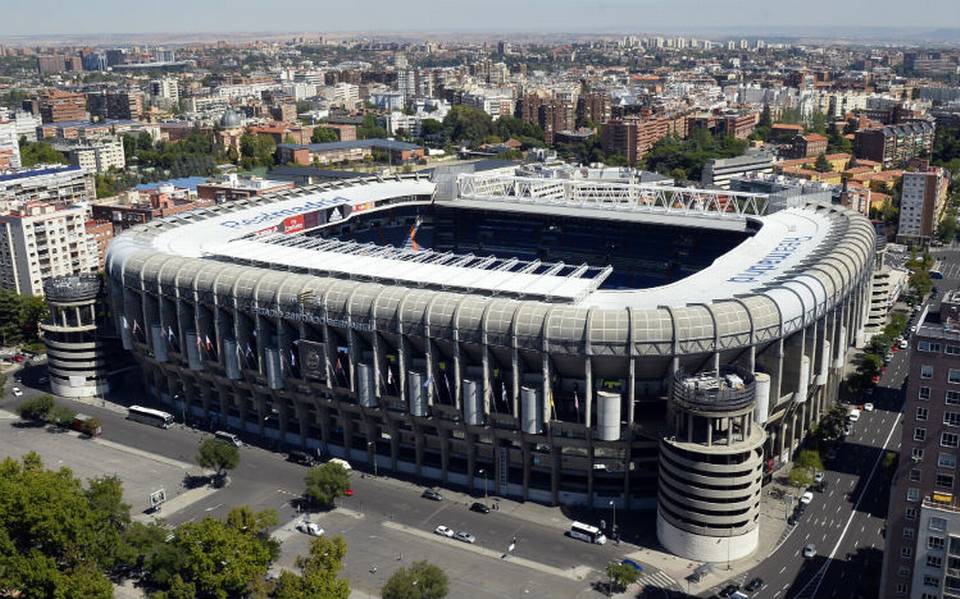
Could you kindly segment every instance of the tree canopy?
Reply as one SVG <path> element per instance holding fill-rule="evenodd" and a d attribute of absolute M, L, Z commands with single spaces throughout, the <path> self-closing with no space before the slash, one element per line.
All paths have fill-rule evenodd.
<path fill-rule="evenodd" d="M 19 142 L 22 167 L 32 167 L 41 164 L 65 164 L 68 162 L 65 155 L 55 149 L 48 143 L 43 141 L 31 142 L 22 137 Z"/>
<path fill-rule="evenodd" d="M 495 134 L 495 129 L 491 116 L 481 109 L 472 106 L 460 104 L 452 107 L 442 122 L 443 130 L 445 137 L 454 143 L 459 144 L 465 143 L 474 146 L 483 144 L 488 137 Z"/>
<path fill-rule="evenodd" d="M 685 140 L 673 135 L 666 136 L 655 143 L 645 158 L 646 168 L 661 173 L 688 180 L 699 180 L 704 166 L 709 159 L 716 158 L 727 158 L 742 155 L 746 149 L 747 142 L 731 136 L 715 136 L 704 130 L 697 130 Z"/>
<path fill-rule="evenodd" d="M 338 141 L 338 137 L 336 131 L 330 127 L 316 126 L 311 133 L 311 143 L 326 143 Z"/>
<path fill-rule="evenodd" d="M 273 591 L 269 596 L 275 599 L 348 599 L 350 594 L 349 581 L 338 576 L 342 569 L 342 561 L 347 551 L 346 544 L 341 536 L 331 538 L 323 537 L 312 540 L 309 555 L 299 557 L 296 562 L 301 571 L 300 575 L 286 571 L 281 574 Z"/>
<path fill-rule="evenodd" d="M 212 437 L 207 437 L 200 444 L 196 458 L 198 464 L 203 467 L 215 470 L 218 477 L 222 477 L 227 470 L 235 469 L 239 464 L 239 451 L 237 447 L 231 444 Z"/>
<path fill-rule="evenodd" d="M 349 488 L 349 473 L 339 464 L 335 462 L 328 462 L 323 465 L 311 468 L 305 478 L 305 497 L 314 504 L 323 507 L 331 507 L 336 497 L 343 496 Z"/>
<path fill-rule="evenodd" d="M 449 583 L 448 578 L 441 568 L 426 561 L 416 561 L 408 568 L 402 567 L 393 573 L 381 590 L 382 599 L 441 599 L 447 595 Z"/>

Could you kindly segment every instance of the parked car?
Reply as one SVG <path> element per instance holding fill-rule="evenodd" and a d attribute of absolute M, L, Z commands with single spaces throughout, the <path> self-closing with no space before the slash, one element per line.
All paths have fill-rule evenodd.
<path fill-rule="evenodd" d="M 443 525 L 439 525 L 434 529 L 434 533 L 448 538 L 453 538 L 455 533 L 452 529 Z"/>
<path fill-rule="evenodd" d="M 823 472 L 816 472 L 814 476 L 814 483 L 819 484 L 823 482 L 824 482 L 825 477 L 825 473 Z"/>
<path fill-rule="evenodd" d="M 759 577 L 755 577 L 746 584 L 744 588 L 747 592 L 753 592 L 759 590 L 763 587 L 764 583 L 763 579 Z"/>
<path fill-rule="evenodd" d="M 12 392 L 13 396 L 19 398 L 23 396 L 23 392 L 22 391 L 19 387 L 15 386 L 12 388 Z"/>
<path fill-rule="evenodd" d="M 476 540 L 475 536 L 468 532 L 463 531 L 459 531 L 455 533 L 454 538 L 458 540 L 469 544 L 473 544 Z"/>
<path fill-rule="evenodd" d="M 816 547 L 812 544 L 807 544 L 803 549 L 803 558 L 814 558 L 817 554 Z"/>
<path fill-rule="evenodd" d="M 311 455 L 302 451 L 291 451 L 288 455 L 287 460 L 290 462 L 310 467 L 316 465 L 316 459 Z"/>
<path fill-rule="evenodd" d="M 323 535 L 325 530 L 316 523 L 305 520 L 301 520 L 296 526 L 296 530 L 310 536 L 319 537 Z"/>
<path fill-rule="evenodd" d="M 857 422 L 860 418 L 861 412 L 858 408 L 852 408 L 848 414 L 848 422 L 853 423 Z"/>
<path fill-rule="evenodd" d="M 720 597 L 727 598 L 729 597 L 739 590 L 739 584 L 729 584 L 721 590 L 718 594 Z"/>
<path fill-rule="evenodd" d="M 800 503 L 805 505 L 809 505 L 813 500 L 814 497 L 812 492 L 808 491 L 802 494 L 800 498 Z"/>
<path fill-rule="evenodd" d="M 429 499 L 435 501 L 442 501 L 443 497 L 440 493 L 432 489 L 426 489 L 422 492 L 421 497 Z"/>
<path fill-rule="evenodd" d="M 788 525 L 792 526 L 796 525 L 799 520 L 799 516 L 795 513 L 789 516 L 787 520 Z"/>
<path fill-rule="evenodd" d="M 909 346 L 908 340 L 902 339 L 898 342 L 898 346 L 902 349 L 907 349 Z"/>
<path fill-rule="evenodd" d="M 871 412 L 875 409 L 873 404 L 868 402 L 863 405 L 863 410 L 867 412 Z"/>
<path fill-rule="evenodd" d="M 476 512 L 484 514 L 488 514 L 490 512 L 490 508 L 486 505 L 482 503 L 478 502 L 473 502 L 470 507 L 470 511 Z"/>

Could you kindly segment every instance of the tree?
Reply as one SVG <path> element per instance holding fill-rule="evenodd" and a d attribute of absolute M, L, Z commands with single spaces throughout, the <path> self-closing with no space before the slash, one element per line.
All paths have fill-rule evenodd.
<path fill-rule="evenodd" d="M 944 243 L 950 243 L 956 239 L 958 226 L 957 222 L 958 212 L 956 207 L 949 207 L 938 225 L 937 232 L 937 238 Z"/>
<path fill-rule="evenodd" d="M 384 128 L 378 125 L 376 117 L 371 114 L 365 114 L 362 123 L 357 130 L 357 139 L 377 139 L 387 137 L 388 133 Z"/>
<path fill-rule="evenodd" d="M 313 129 L 311 136 L 311 143 L 326 143 L 338 141 L 338 137 L 336 132 L 333 128 L 318 126 Z"/>
<path fill-rule="evenodd" d="M 19 416 L 25 420 L 41 421 L 45 421 L 54 407 L 54 400 L 52 396 L 48 395 L 42 395 L 22 402 L 17 408 L 17 412 Z"/>
<path fill-rule="evenodd" d="M 263 135 L 243 134 L 240 139 L 240 153 L 242 166 L 247 169 L 265 166 L 270 166 L 274 164 L 274 156 L 276 149 L 276 145 L 272 137 L 268 135 Z"/>
<path fill-rule="evenodd" d="M 822 418 L 816 430 L 817 436 L 823 441 L 833 440 L 839 438 L 842 433 L 847 420 L 847 411 L 843 406 L 835 405 Z"/>
<path fill-rule="evenodd" d="M 67 160 L 64 154 L 54 149 L 49 143 L 41 141 L 35 142 L 30 142 L 21 137 L 20 144 L 21 163 L 23 167 L 32 167 L 41 164 L 66 164 Z"/>
<path fill-rule="evenodd" d="M 48 413 L 43 419 L 52 424 L 62 427 L 68 427 L 73 421 L 76 415 L 76 412 L 62 405 L 54 404 Z"/>
<path fill-rule="evenodd" d="M 305 478 L 305 497 L 314 504 L 326 508 L 332 506 L 336 497 L 344 496 L 349 487 L 349 474 L 343 466 L 335 462 L 328 462 L 320 466 L 311 468 Z"/>
<path fill-rule="evenodd" d="M 813 476 L 808 468 L 794 466 L 791 470 L 788 479 L 790 485 L 799 488 L 808 488 L 813 482 Z"/>
<path fill-rule="evenodd" d="M 811 449 L 802 449 L 799 453 L 794 465 L 804 468 L 807 468 L 816 471 L 822 471 L 824 467 L 818 451 Z"/>
<path fill-rule="evenodd" d="M 402 567 L 393 573 L 381 589 L 382 599 L 441 599 L 447 595 L 449 582 L 447 577 L 441 568 L 426 561 L 416 561 L 408 568 Z"/>
<path fill-rule="evenodd" d="M 173 534 L 173 538 L 167 544 L 167 550 L 158 553 L 146 565 L 148 582 L 168 593 L 166 597 L 183 596 L 168 594 L 176 590 L 180 593 L 190 590 L 200 599 L 221 599 L 244 596 L 253 581 L 263 577 L 278 550 L 277 542 L 266 535 L 264 530 L 249 527 L 250 517 L 232 513 L 223 521 L 208 517 L 199 521 L 182 523 Z M 252 515 L 253 521 L 264 520 L 260 515 Z"/>
<path fill-rule="evenodd" d="M 9 458 L 0 463 L 0 587 L 6 595 L 32 599 L 45 599 L 49 597 L 81 597 L 95 599 L 112 597 L 112 586 L 108 577 L 117 573 L 127 564 L 131 553 L 123 534 L 129 515 L 128 507 L 116 500 L 123 492 L 117 479 L 94 479 L 86 489 L 69 469 L 45 470 L 38 455 L 31 453 L 18 462 Z"/>
<path fill-rule="evenodd" d="M 426 138 L 435 136 L 442 133 L 443 127 L 442 123 L 435 119 L 430 118 L 421 120 L 421 137 Z"/>
<path fill-rule="evenodd" d="M 443 129 L 446 137 L 457 144 L 465 143 L 475 147 L 481 144 L 487 136 L 494 134 L 494 128 L 492 118 L 483 110 L 470 106 L 461 104 L 453 106 L 443 120 Z"/>
<path fill-rule="evenodd" d="M 202 467 L 215 470 L 217 479 L 221 479 L 226 475 L 226 471 L 234 469 L 239 465 L 239 451 L 237 447 L 227 442 L 212 437 L 208 437 L 201 442 L 196 457 L 197 463 Z"/>
<path fill-rule="evenodd" d="M 824 153 L 820 153 L 817 157 L 814 167 L 816 171 L 822 173 L 830 172 L 834 169 L 831 164 L 827 159 Z"/>
<path fill-rule="evenodd" d="M 301 571 L 300 575 L 285 571 L 280 577 L 272 595 L 273 599 L 346 599 L 350 596 L 349 580 L 337 577 L 342 569 L 342 561 L 346 554 L 347 548 L 343 538 L 338 536 L 333 538 L 323 537 L 312 540 L 309 555 L 297 557 L 297 566 Z"/>
<path fill-rule="evenodd" d="M 606 571 L 608 579 L 616 590 L 620 593 L 630 585 L 636 582 L 640 575 L 635 568 L 629 565 L 620 563 L 612 563 L 607 566 Z"/>

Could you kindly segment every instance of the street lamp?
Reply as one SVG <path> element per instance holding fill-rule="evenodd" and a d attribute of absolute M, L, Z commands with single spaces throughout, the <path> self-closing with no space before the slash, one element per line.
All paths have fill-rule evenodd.
<path fill-rule="evenodd" d="M 610 500 L 609 504 L 612 508 L 612 526 L 611 531 L 615 541 L 617 538 L 616 513 L 616 505 L 614 500 Z"/>
<path fill-rule="evenodd" d="M 174 394 L 175 405 L 178 400 L 180 403 L 183 424 L 185 425 L 187 424 L 185 406 L 185 402 L 180 394 Z"/>
<path fill-rule="evenodd" d="M 483 476 L 484 484 L 484 499 L 486 502 L 487 496 L 487 483 L 486 470 L 482 468 L 477 472 Z"/>
<path fill-rule="evenodd" d="M 378 467 L 376 451 L 376 446 L 375 441 L 368 441 L 367 444 L 368 452 L 373 448 L 372 453 L 372 457 L 374 473 L 375 478 L 378 478 Z"/>

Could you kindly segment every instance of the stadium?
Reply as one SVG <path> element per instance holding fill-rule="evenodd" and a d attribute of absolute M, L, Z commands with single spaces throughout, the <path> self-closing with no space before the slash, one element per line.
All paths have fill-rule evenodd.
<path fill-rule="evenodd" d="M 541 503 L 657 510 L 657 535 L 670 551 L 696 560 L 721 561 L 750 554 L 757 544 L 761 482 L 781 465 L 836 396 L 847 348 L 862 340 L 874 255 L 875 234 L 868 220 L 839 206 L 793 198 L 673 187 L 600 177 L 586 168 L 532 174 L 504 169 L 433 179 L 415 175 L 355 179 L 300 188 L 153 221 L 116 237 L 106 257 L 111 308 L 124 344 L 141 361 L 147 389 L 174 413 L 278 447 L 314 450 L 376 469 Z"/>

